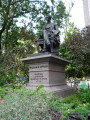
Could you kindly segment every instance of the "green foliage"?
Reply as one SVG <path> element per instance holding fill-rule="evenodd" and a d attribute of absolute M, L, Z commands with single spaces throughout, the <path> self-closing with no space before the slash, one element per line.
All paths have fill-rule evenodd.
<path fill-rule="evenodd" d="M 65 105 L 63 111 L 64 109 L 64 114 L 63 112 L 64 118 L 63 116 L 64 119 L 68 117 L 69 115 L 73 114 L 74 115 L 78 113 L 78 115 L 82 117 L 82 120 L 85 118 L 87 119 L 87 115 L 89 110 L 90 110 L 88 107 L 89 107 L 89 104 L 78 104 L 78 105 L 75 109 L 71 109 L 73 108 L 73 104 L 72 103 L 68 105 L 67 104 Z"/>
<path fill-rule="evenodd" d="M 1 99 L 6 95 L 7 95 L 9 90 L 8 87 L 0 87 L 0 99 Z"/>
<path fill-rule="evenodd" d="M 83 103 L 77 98 L 79 97 L 75 94 L 69 97 L 67 97 L 64 99 L 64 103 L 70 104 L 68 103 L 74 103 L 72 104 L 73 106 L 72 107 L 73 109 L 79 105 L 77 104 Z"/>
<path fill-rule="evenodd" d="M 84 89 L 86 90 L 82 89 L 78 91 L 73 95 L 69 97 L 66 97 L 64 101 L 66 103 L 70 103 L 70 102 L 79 104 L 82 103 L 90 103 L 90 89 Z"/>
<path fill-rule="evenodd" d="M 26 73 L 25 74 L 24 71 L 25 70 L 25 72 L 27 72 L 26 70 L 28 70 L 27 67 L 25 67 L 22 63 L 22 66 L 20 66 L 21 62 L 19 60 L 18 62 L 18 57 L 16 56 L 14 52 L 10 52 L 10 50 L 8 54 L 8 51 L 6 55 L 6 53 L 1 57 L 0 62 L 3 64 L 0 64 L 0 86 L 4 85 L 5 83 L 9 83 L 9 84 L 14 82 L 15 80 L 16 82 L 17 77 L 18 69 L 20 74 L 21 71 L 22 69 L 23 71 L 23 76 L 19 75 L 19 77 L 26 77 Z M 21 70 L 20 69 L 21 67 Z"/>
<path fill-rule="evenodd" d="M 84 103 L 90 103 L 90 89 L 84 89 L 86 90 L 81 89 L 81 90 L 77 92 L 78 100 L 79 98 L 81 102 Z"/>
<path fill-rule="evenodd" d="M 35 49 L 33 45 L 34 43 L 35 35 L 32 35 L 32 32 L 25 30 L 27 29 L 22 28 L 19 34 L 20 36 L 18 37 L 22 38 L 23 35 L 23 39 L 22 41 L 20 40 L 16 41 L 18 42 L 16 46 L 16 44 L 12 44 L 15 45 L 12 49 L 11 43 L 10 45 L 9 42 L 7 45 L 8 45 L 9 44 L 9 46 L 6 47 L 8 48 L 7 49 L 0 57 L 0 64 L 1 62 L 0 67 L 0 85 L 4 85 L 7 80 L 10 83 L 16 80 L 17 74 L 19 71 L 19 77 L 26 77 L 28 76 L 27 72 L 28 74 L 27 70 L 28 71 L 27 65 L 23 65 L 25 64 L 21 63 L 20 58 L 30 56 L 30 54 L 32 54 Z M 23 76 L 20 76 L 20 75 L 23 70 Z"/>
<path fill-rule="evenodd" d="M 71 64 L 68 66 L 67 66 L 66 70 L 68 78 L 69 77 L 78 77 L 78 78 L 89 75 L 90 69 L 89 65 L 90 66 L 89 58 L 90 60 L 90 43 L 89 45 L 90 41 L 90 30 L 89 30 L 90 28 L 88 28 L 85 30 L 79 30 L 75 28 L 74 30 L 74 27 L 72 31 L 72 29 L 69 29 L 69 31 L 67 33 L 64 43 L 61 44 L 60 51 L 60 56 L 64 57 L 65 59 L 70 60 Z"/>
<path fill-rule="evenodd" d="M 26 0 L 28 1 L 23 0 L 13 1 L 11 3 L 11 0 L 1 0 L 1 4 L 0 13 L 2 13 L 0 17 L 0 47 L 2 47 L 0 50 L 3 49 L 3 46 L 6 45 L 5 47 L 6 49 L 7 43 L 13 45 L 13 44 L 16 45 L 19 37 L 19 33 L 18 32 L 21 28 L 17 27 L 16 24 L 20 20 L 19 18 L 21 17 L 21 23 L 22 23 L 24 28 L 31 30 L 29 31 L 34 31 L 34 29 L 41 30 L 42 28 L 42 26 L 45 22 L 45 16 L 49 13 L 51 13 L 52 16 L 54 21 L 58 24 L 59 27 L 62 27 L 63 25 L 64 19 L 69 16 L 66 13 L 65 7 L 63 2 L 61 1 L 60 1 L 56 3 L 55 0 L 51 1 L 51 5 L 48 5 L 46 0 L 44 1 L 39 1 L 41 0 L 36 1 Z M 29 21 L 27 24 L 26 20 L 23 19 L 25 18 L 29 19 Z M 35 24 L 36 22 L 36 26 Z"/>
<path fill-rule="evenodd" d="M 69 96 L 65 98 L 62 98 L 56 99 L 56 97 L 51 97 L 50 98 L 51 94 L 46 92 L 47 91 L 41 90 L 44 86 L 40 85 L 36 90 L 27 90 L 26 88 L 22 87 L 23 88 L 17 87 L 14 89 L 9 86 L 7 87 L 0 87 L 0 94 L 1 98 L 0 103 L 0 116 L 1 120 L 4 119 L 6 119 L 6 113 L 9 120 L 11 118 L 12 120 L 18 116 L 20 120 L 21 118 L 27 120 L 32 118 L 32 120 L 42 119 L 46 119 L 51 120 L 52 118 L 52 116 L 49 110 L 57 110 L 60 115 L 62 115 L 62 118 L 65 120 L 70 114 L 74 114 L 74 115 L 78 113 L 78 115 L 82 117 L 82 120 L 84 117 L 87 118 L 88 111 L 90 111 L 90 103 L 89 99 L 90 99 L 89 93 L 90 91 L 89 89 L 85 90 L 82 90 L 78 91 L 73 95 Z M 83 99 L 84 97 L 84 101 Z"/>
<path fill-rule="evenodd" d="M 17 90 L 18 88 L 18 90 L 22 88 L 24 91 L 25 88 L 23 86 L 23 88 L 20 86 L 16 86 L 16 84 L 14 83 L 12 84 L 11 84 L 4 86 L 0 87 L 0 99 L 4 99 L 6 97 L 7 99 L 8 94 L 9 94 L 13 93 L 15 89 Z"/>
<path fill-rule="evenodd" d="M 78 113 L 78 115 L 82 117 L 83 120 L 83 117 L 88 118 L 86 117 L 88 113 L 88 112 L 90 109 L 90 93 L 89 95 L 90 91 L 89 89 L 85 90 L 82 90 L 78 91 L 74 94 L 70 96 L 63 98 L 59 98 L 57 101 L 55 97 L 52 97 L 49 104 L 51 109 L 54 109 L 59 110 L 57 111 L 63 115 L 63 119 L 67 118 L 70 114 L 74 114 Z"/>
<path fill-rule="evenodd" d="M 15 74 L 9 75 L 11 74 L 4 74 L 6 75 L 2 74 L 4 75 L 0 75 L 0 86 L 6 85 L 4 84 L 7 83 L 13 83 L 16 79 L 16 78 Z"/>
<path fill-rule="evenodd" d="M 6 98 L 5 96 L 3 100 L 0 100 L 0 118 L 1 120 L 5 119 L 9 120 L 12 119 L 12 120 L 16 119 L 31 120 L 29 119 L 33 120 L 44 119 L 51 120 L 51 114 L 47 111 L 49 110 L 49 106 L 48 104 L 49 98 L 46 93 L 47 92 L 42 91 L 42 92 L 37 91 L 36 94 L 32 94 L 32 95 L 30 94 L 34 92 L 33 91 L 24 89 L 20 89 L 18 90 L 14 90 L 14 93 L 11 92 L 11 95 L 10 92 Z M 46 100 L 45 98 L 46 95 Z"/>
<path fill-rule="evenodd" d="M 20 58 L 27 57 L 29 57 L 32 53 L 36 52 L 35 41 L 37 39 L 37 35 L 40 34 L 41 34 L 40 32 L 42 28 L 43 24 L 45 24 L 45 18 L 47 14 L 51 13 L 53 21 L 58 24 L 59 28 L 63 27 L 64 19 L 69 16 L 66 14 L 66 10 L 63 2 L 62 1 L 56 2 L 55 0 L 51 0 L 51 5 L 48 5 L 47 1 L 45 0 L 46 1 L 37 0 L 39 1 L 23 0 L 13 0 L 15 1 L 7 0 L 0 0 L 1 5 L 0 9 L 0 13 L 2 13 L 0 16 L 0 85 L 5 85 L 3 84 L 7 81 L 12 81 L 12 78 L 14 81 L 19 70 L 19 74 L 21 74 L 23 70 L 23 72 L 24 78 L 28 72 L 27 66 L 20 62 Z M 28 19 L 28 23 L 24 20 L 27 18 Z M 17 23 L 20 24 L 22 23 L 22 25 L 18 25 L 17 27 Z M 21 22 L 20 20 L 21 18 Z M 36 33 L 37 30 L 37 34 Z"/>

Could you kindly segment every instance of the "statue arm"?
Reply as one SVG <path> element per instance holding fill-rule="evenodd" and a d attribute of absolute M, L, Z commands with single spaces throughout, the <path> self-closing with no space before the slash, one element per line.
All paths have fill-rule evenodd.
<path fill-rule="evenodd" d="M 55 23 L 53 33 L 56 35 L 58 35 L 60 32 L 56 24 Z"/>

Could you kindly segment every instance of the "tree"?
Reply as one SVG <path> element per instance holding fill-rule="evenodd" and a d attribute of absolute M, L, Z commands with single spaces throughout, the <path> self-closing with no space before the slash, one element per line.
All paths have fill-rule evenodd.
<path fill-rule="evenodd" d="M 23 58 L 29 56 L 35 51 L 35 47 L 33 46 L 35 38 L 37 37 L 32 33 L 24 28 L 22 28 L 19 32 L 18 30 L 20 37 L 21 38 L 24 40 L 18 40 L 18 44 L 12 48 L 13 47 L 9 45 L 9 48 L 8 46 L 7 51 L 3 52 L 3 53 L 0 57 L 0 85 L 6 84 L 5 83 L 7 80 L 9 83 L 15 81 L 16 81 L 16 76 L 18 72 L 22 73 L 24 77 L 25 76 L 28 76 L 28 70 L 27 66 L 25 66 L 22 62 L 21 64 L 20 58 Z M 30 39 L 31 37 L 31 41 Z"/>
<path fill-rule="evenodd" d="M 90 56 L 90 26 L 89 28 L 81 30 L 75 29 L 71 32 L 70 31 L 67 33 L 67 37 L 65 41 L 62 46 L 64 48 L 62 49 L 61 47 L 60 53 L 62 50 L 63 54 L 62 53 L 60 54 L 66 58 L 71 61 L 71 63 L 67 68 L 68 76 L 71 77 L 69 76 L 76 77 L 82 77 L 88 75 L 89 75 L 90 69 L 90 60 L 89 62 Z"/>
<path fill-rule="evenodd" d="M 8 35 L 8 30 L 9 32 L 10 28 L 14 23 L 14 18 L 16 18 L 20 16 L 25 14 L 25 11 L 27 7 L 28 3 L 28 2 L 23 1 L 25 0 L 18 0 L 20 1 L 16 0 L 11 0 L 13 1 L 9 0 L 3 0 L 5 1 L 1 0 L 0 13 L 1 13 L 0 20 L 1 24 L 0 28 L 1 26 L 0 33 L 0 52 L 2 49 L 2 34 L 3 34 L 5 30 L 6 33 L 5 34 L 7 39 Z M 29 5 L 28 8 L 26 12 L 29 12 L 29 7 L 30 9 Z M 23 7 L 24 4 L 24 9 Z"/>
<path fill-rule="evenodd" d="M 17 35 L 16 38 L 15 38 L 15 34 L 13 33 L 19 34 L 16 31 L 20 30 L 19 29 L 16 25 L 17 20 L 19 20 L 16 18 L 19 18 L 23 16 L 23 17 L 27 17 L 27 15 L 30 20 L 30 21 L 27 26 L 26 24 L 25 27 L 26 28 L 28 27 L 32 32 L 33 28 L 34 27 L 32 27 L 34 23 L 38 22 L 39 26 L 37 24 L 37 29 L 39 29 L 38 27 L 44 23 L 44 19 L 43 19 L 44 17 L 42 16 L 48 15 L 46 14 L 51 13 L 55 21 L 57 21 L 57 23 L 60 27 L 63 25 L 61 25 L 64 18 L 68 16 L 67 15 L 65 12 L 65 7 L 62 1 L 59 1 L 58 5 L 54 0 L 51 0 L 52 6 L 48 5 L 46 1 L 42 1 L 38 0 L 39 1 L 31 0 L 1 0 L 0 3 L 1 1 L 0 8 L 0 14 L 1 12 L 0 19 L 0 49 L 1 53 L 4 45 L 5 48 L 7 48 L 7 44 L 11 42 L 11 43 L 15 43 L 16 46 L 17 42 Z M 8 35 L 9 37 L 11 33 L 12 37 L 12 40 L 9 39 L 10 37 L 8 39 Z M 4 36 L 4 41 L 3 38 L 3 34 Z M 13 39 L 13 35 L 14 37 L 15 39 Z"/>
<path fill-rule="evenodd" d="M 20 58 L 30 56 L 34 51 L 35 53 L 35 41 L 37 38 L 37 34 L 33 31 L 36 30 L 39 32 L 42 28 L 41 26 L 45 23 L 45 16 L 49 13 L 51 13 L 52 16 L 54 21 L 58 24 L 59 28 L 63 26 L 63 22 L 66 17 L 68 17 L 68 15 L 66 13 L 64 4 L 61 0 L 57 3 L 56 4 L 55 0 L 51 0 L 51 5 L 48 5 L 46 1 L 37 0 L 0 0 L 0 22 L 0 62 L 0 79 L 3 84 L 3 80 L 5 77 L 5 82 L 7 77 L 7 76 L 11 76 L 11 77 L 7 79 L 12 80 L 13 73 L 15 77 L 17 72 L 17 71 L 24 69 L 27 74 L 28 72 L 26 68 L 25 70 L 25 66 L 20 62 Z M 17 23 L 19 19 L 22 19 L 23 26 L 17 26 L 16 22 Z M 26 24 L 26 21 L 24 21 L 23 17 L 28 18 L 29 20 L 28 24 Z"/>

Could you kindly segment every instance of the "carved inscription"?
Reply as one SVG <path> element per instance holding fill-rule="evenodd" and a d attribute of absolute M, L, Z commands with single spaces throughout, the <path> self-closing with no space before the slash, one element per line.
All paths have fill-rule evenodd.
<path fill-rule="evenodd" d="M 38 82 L 39 80 L 39 82 L 43 80 L 47 80 L 47 75 L 46 77 L 44 73 L 39 73 L 41 72 L 37 73 L 39 72 L 35 73 L 33 73 L 33 76 L 32 74 L 30 78 L 32 78 L 29 80 L 36 80 Z"/>
<path fill-rule="evenodd" d="M 38 65 L 36 66 L 31 66 L 30 69 L 34 69 L 41 68 L 45 68 L 49 67 L 44 65 L 42 66 Z"/>
<path fill-rule="evenodd" d="M 31 83 L 36 83 L 34 82 L 38 83 L 36 82 L 41 83 L 46 83 L 47 80 L 48 82 L 48 76 L 49 78 L 48 72 L 48 68 L 49 68 L 47 63 L 39 64 L 41 63 L 37 64 L 34 64 L 29 66 L 30 78 Z"/>
<path fill-rule="evenodd" d="M 34 82 L 38 82 L 41 83 L 42 82 L 43 84 L 44 81 L 48 81 L 48 72 L 31 72 L 30 75 L 30 81 Z"/>
<path fill-rule="evenodd" d="M 29 70 L 30 71 L 37 71 L 48 70 L 48 64 L 36 64 L 34 65 L 30 65 Z"/>

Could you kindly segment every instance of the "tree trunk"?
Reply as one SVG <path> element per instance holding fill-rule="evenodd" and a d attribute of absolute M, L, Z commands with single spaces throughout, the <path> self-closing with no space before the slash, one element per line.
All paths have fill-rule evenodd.
<path fill-rule="evenodd" d="M 11 0 L 8 0 L 8 4 L 6 14 L 4 19 L 3 26 L 0 31 L 0 56 L 2 52 L 1 40 L 2 34 L 5 30 L 8 20 L 9 13 Z"/>
<path fill-rule="evenodd" d="M 0 36 L 0 57 L 2 53 L 1 41 L 1 34 Z"/>

